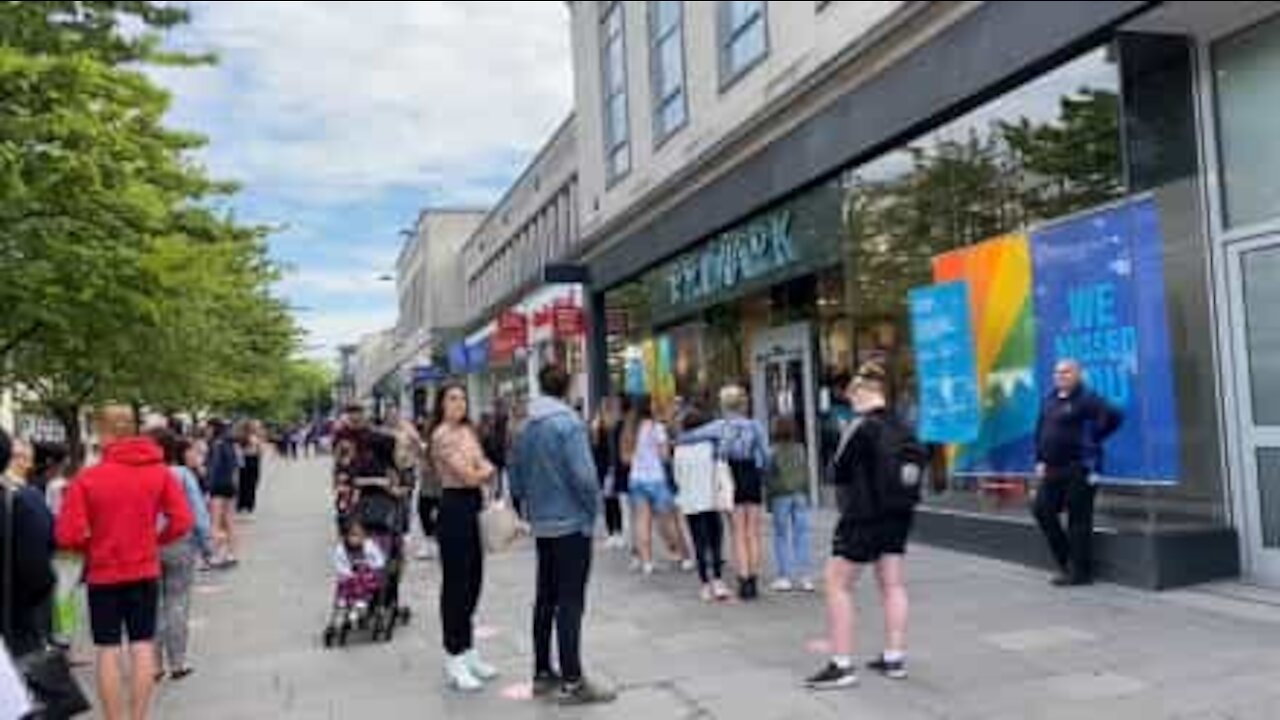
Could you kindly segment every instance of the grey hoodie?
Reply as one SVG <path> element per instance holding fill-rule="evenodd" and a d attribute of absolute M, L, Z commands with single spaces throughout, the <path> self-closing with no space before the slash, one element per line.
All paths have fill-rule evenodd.
<path fill-rule="evenodd" d="M 509 470 L 512 496 L 520 504 L 536 538 L 557 538 L 575 534 L 592 535 L 597 516 L 600 491 L 586 426 L 573 409 L 560 400 L 542 397 L 530 403 L 528 418 L 514 445 L 512 462 Z"/>

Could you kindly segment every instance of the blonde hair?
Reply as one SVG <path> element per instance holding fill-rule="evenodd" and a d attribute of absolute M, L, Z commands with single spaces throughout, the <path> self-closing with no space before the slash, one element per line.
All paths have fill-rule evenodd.
<path fill-rule="evenodd" d="M 719 394 L 719 403 L 722 412 L 727 413 L 745 414 L 747 411 L 747 395 L 745 390 L 739 385 L 729 385 L 722 388 Z"/>

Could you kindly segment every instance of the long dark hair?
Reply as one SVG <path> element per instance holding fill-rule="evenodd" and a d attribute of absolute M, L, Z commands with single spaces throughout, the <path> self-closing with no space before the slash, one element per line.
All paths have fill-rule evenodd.
<path fill-rule="evenodd" d="M 654 419 L 651 395 L 639 395 L 632 399 L 631 406 L 624 421 L 620 450 L 623 458 L 628 462 L 634 455 L 638 439 L 639 430 L 645 421 L 650 421 Z"/>
<path fill-rule="evenodd" d="M 450 381 L 443 384 L 438 390 L 436 395 L 431 418 L 431 428 L 433 432 L 445 422 L 445 402 L 449 393 L 455 390 L 460 391 L 468 403 L 468 409 L 470 404 L 468 391 L 465 385 L 456 381 Z M 461 422 L 462 425 L 471 426 L 469 416 L 464 416 Z"/>

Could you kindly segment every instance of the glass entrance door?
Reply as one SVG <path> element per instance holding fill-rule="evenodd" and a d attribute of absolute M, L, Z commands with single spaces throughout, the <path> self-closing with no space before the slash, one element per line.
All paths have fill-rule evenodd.
<path fill-rule="evenodd" d="M 808 324 L 799 324 L 758 333 L 752 344 L 752 389 L 754 417 L 764 423 L 767 429 L 772 429 L 776 420 L 783 418 L 792 422 L 797 439 L 805 445 L 809 459 L 811 497 L 816 503 L 818 486 L 817 434 L 815 404 L 816 391 L 812 331 Z"/>
<path fill-rule="evenodd" d="M 1280 234 L 1233 245 L 1228 251 L 1229 291 L 1231 296 L 1236 385 L 1240 419 L 1239 464 L 1245 512 L 1244 520 L 1249 574 L 1261 583 L 1280 586 Z"/>

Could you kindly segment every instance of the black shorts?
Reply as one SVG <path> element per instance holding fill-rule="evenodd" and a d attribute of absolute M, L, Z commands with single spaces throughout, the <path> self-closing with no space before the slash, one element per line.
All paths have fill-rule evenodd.
<path fill-rule="evenodd" d="M 235 485 L 217 485 L 213 486 L 210 492 L 211 497 L 219 499 L 232 500 L 237 497 L 237 489 Z"/>
<path fill-rule="evenodd" d="M 132 642 L 148 642 L 154 639 L 156 627 L 158 604 L 158 582 L 152 580 L 119 585 L 93 586 L 88 589 L 88 601 L 93 640 L 96 647 L 115 647 L 121 645 L 125 636 Z"/>
<path fill-rule="evenodd" d="M 888 515 L 873 521 L 858 521 L 842 518 L 837 525 L 833 541 L 833 555 L 853 563 L 862 564 L 874 563 L 886 555 L 904 555 L 913 521 L 913 512 L 907 511 Z"/>
<path fill-rule="evenodd" d="M 764 479 L 763 474 L 753 461 L 730 461 L 729 464 L 733 474 L 734 484 L 734 506 L 747 505 L 762 505 L 764 498 Z"/>

